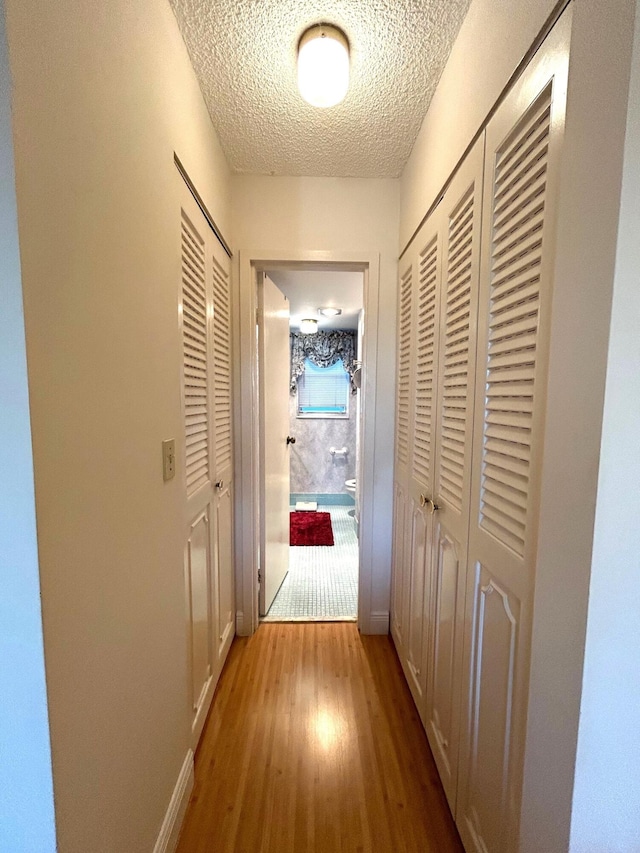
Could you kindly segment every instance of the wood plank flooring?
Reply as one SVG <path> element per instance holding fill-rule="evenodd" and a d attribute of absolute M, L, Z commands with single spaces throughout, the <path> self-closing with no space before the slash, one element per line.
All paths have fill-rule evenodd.
<path fill-rule="evenodd" d="M 234 641 L 196 757 L 196 780 L 177 853 L 390 853 L 463 853 L 424 733 L 389 637 L 360 636 L 354 623 L 263 624 L 252 638 Z"/>

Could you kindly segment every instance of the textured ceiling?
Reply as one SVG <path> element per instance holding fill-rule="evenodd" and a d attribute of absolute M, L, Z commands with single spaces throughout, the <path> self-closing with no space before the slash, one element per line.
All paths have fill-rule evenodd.
<path fill-rule="evenodd" d="M 323 176 L 397 177 L 403 169 L 470 0 L 251 0 L 170 0 L 196 71 L 211 116 L 232 170 L 239 173 Z M 336 25 L 345 31 L 351 46 L 351 85 L 343 103 L 325 110 L 309 107 L 298 94 L 296 78 L 297 43 L 304 29 L 320 21 Z"/>

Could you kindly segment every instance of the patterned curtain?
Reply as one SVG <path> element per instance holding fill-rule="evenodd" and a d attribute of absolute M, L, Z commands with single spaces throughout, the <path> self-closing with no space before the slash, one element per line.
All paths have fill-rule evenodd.
<path fill-rule="evenodd" d="M 351 391 L 354 395 L 357 390 L 353 380 L 356 367 L 356 331 L 324 331 L 320 330 L 313 334 L 291 333 L 291 368 L 290 391 L 293 395 L 296 390 L 298 377 L 304 372 L 304 363 L 306 358 L 319 367 L 329 367 L 335 364 L 338 360 L 342 359 L 343 364 L 351 379 Z"/>

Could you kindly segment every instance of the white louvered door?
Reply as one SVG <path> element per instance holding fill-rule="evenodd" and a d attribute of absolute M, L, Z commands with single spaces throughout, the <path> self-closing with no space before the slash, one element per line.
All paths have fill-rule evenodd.
<path fill-rule="evenodd" d="M 213 461 L 215 492 L 213 503 L 214 515 L 214 566 L 215 598 L 214 651 L 219 674 L 235 632 L 235 591 L 233 562 L 232 465 L 231 339 L 231 315 L 230 260 L 219 241 L 212 236 L 211 246 L 212 260 L 212 293 L 213 311 L 212 334 L 213 406 Z"/>
<path fill-rule="evenodd" d="M 429 577 L 429 657 L 425 727 L 450 807 L 455 812 L 458 762 L 464 617 L 464 605 L 471 484 L 471 467 L 482 190 L 484 144 L 482 138 L 469 154 L 440 203 L 439 212 L 443 237 L 437 407 L 437 423 L 432 423 L 435 449 L 434 486 L 430 508 L 433 513 L 433 540 Z"/>
<path fill-rule="evenodd" d="M 210 270 L 211 261 L 208 250 L 208 225 L 185 186 L 181 215 L 181 289 L 180 296 L 183 367 L 184 486 L 187 533 L 185 552 L 185 573 L 187 586 L 188 624 L 190 639 L 192 734 L 195 744 L 207 712 L 210 699 L 214 667 L 212 641 L 213 595 L 212 551 L 213 533 L 212 502 L 213 495 L 211 458 L 211 377 L 209 351 L 210 339 L 208 311 Z"/>
<path fill-rule="evenodd" d="M 396 432 L 394 494 L 394 532 L 392 578 L 391 631 L 400 656 L 404 660 L 408 619 L 410 574 L 408 569 L 409 549 L 407 543 L 408 478 L 409 474 L 411 400 L 412 384 L 413 283 L 413 255 L 401 267 L 398 295 L 397 373 L 398 377 L 396 400 Z"/>
<path fill-rule="evenodd" d="M 234 589 L 233 584 L 231 485 L 231 418 L 229 260 L 184 182 L 179 179 L 181 198 L 181 276 L 179 296 L 179 309 L 182 351 L 182 402 L 183 428 L 181 457 L 183 462 L 182 479 L 185 525 L 185 572 L 191 679 L 192 743 L 197 744 L 219 674 L 233 636 Z"/>
<path fill-rule="evenodd" d="M 427 671 L 430 654 L 428 626 L 429 606 L 428 594 L 431 570 L 433 517 L 430 508 L 434 485 L 435 451 L 434 430 L 436 411 L 436 375 L 438 359 L 440 281 L 441 277 L 441 253 L 440 214 L 439 209 L 425 222 L 417 237 L 416 281 L 414 287 L 415 315 L 413 337 L 412 426 L 405 545 L 409 550 L 407 562 L 409 596 L 405 669 L 418 709 L 424 721 Z"/>
<path fill-rule="evenodd" d="M 536 554 L 536 530 L 552 277 L 556 175 L 563 124 L 570 21 L 563 20 L 494 115 L 487 129 L 475 414 L 464 661 L 465 689 L 457 822 L 467 853 L 508 853 L 516 849 L 521 780 L 532 599 Z"/>

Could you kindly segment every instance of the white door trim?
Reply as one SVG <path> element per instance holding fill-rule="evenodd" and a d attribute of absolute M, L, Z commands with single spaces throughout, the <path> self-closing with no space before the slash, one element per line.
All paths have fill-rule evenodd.
<path fill-rule="evenodd" d="M 238 252 L 234 280 L 234 314 L 235 320 L 233 357 L 234 363 L 236 443 L 236 569 L 237 633 L 250 636 L 259 626 L 257 573 L 259 564 L 259 471 L 258 458 L 259 438 L 256 316 L 257 308 L 257 273 L 267 267 L 362 271 L 364 275 L 365 334 L 363 364 L 362 429 L 362 448 L 359 471 L 361 501 L 358 627 L 362 633 L 388 633 L 388 614 L 372 613 L 374 496 L 376 383 L 378 343 L 380 256 L 377 252 L 348 253 L 323 251 L 268 250 Z"/>

